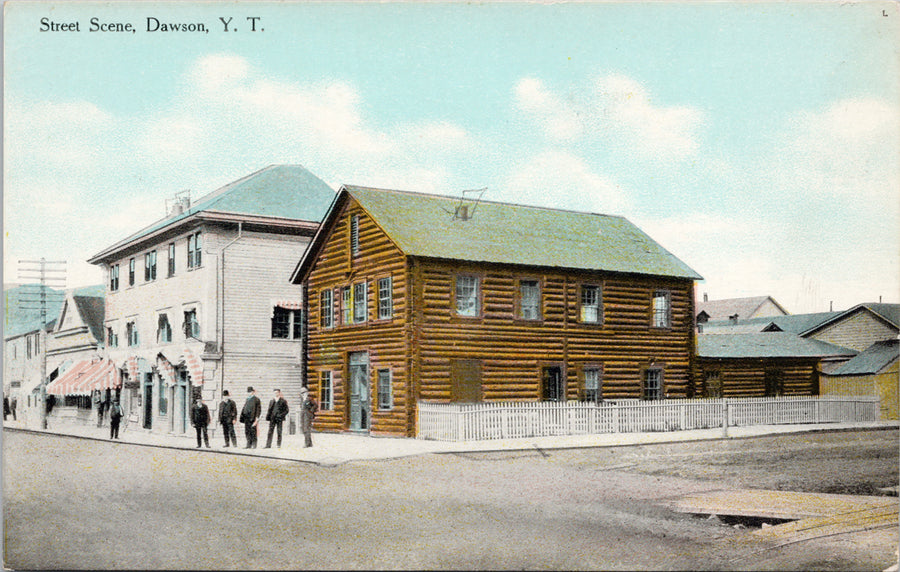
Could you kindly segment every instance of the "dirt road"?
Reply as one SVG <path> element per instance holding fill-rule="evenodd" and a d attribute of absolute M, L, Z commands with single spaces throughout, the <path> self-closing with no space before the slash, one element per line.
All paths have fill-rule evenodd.
<path fill-rule="evenodd" d="M 756 483 L 758 488 L 866 487 L 897 482 L 897 431 L 870 431 L 653 446 L 498 454 L 433 455 L 389 461 L 352 463 L 331 467 L 221 455 L 214 452 L 169 450 L 6 431 L 4 435 L 4 564 L 17 569 L 97 568 L 189 569 L 625 569 L 670 570 L 775 569 L 882 570 L 894 561 L 880 537 L 863 546 L 848 546 L 838 541 L 777 549 L 722 521 L 673 512 L 663 502 L 684 495 Z"/>

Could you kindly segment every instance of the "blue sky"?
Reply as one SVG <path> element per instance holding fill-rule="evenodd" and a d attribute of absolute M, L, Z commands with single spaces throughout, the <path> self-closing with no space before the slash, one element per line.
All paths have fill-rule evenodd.
<path fill-rule="evenodd" d="M 4 282 L 14 282 L 18 259 L 68 260 L 70 286 L 103 282 L 101 271 L 85 263 L 86 258 L 163 215 L 166 199 L 187 188 L 195 198 L 272 163 L 301 163 L 335 188 L 347 183 L 457 195 L 463 190 L 487 187 L 487 199 L 624 215 L 706 278 L 697 289 L 712 299 L 770 294 L 793 313 L 843 309 L 862 302 L 900 299 L 900 9 L 892 2 L 822 3 L 306 3 L 6 2 L 4 22 Z M 210 33 L 147 32 L 148 17 L 164 22 L 204 23 Z M 88 32 L 92 19 L 133 24 L 136 33 Z M 79 32 L 41 32 L 41 19 L 79 23 Z M 219 18 L 231 19 L 228 33 Z"/>

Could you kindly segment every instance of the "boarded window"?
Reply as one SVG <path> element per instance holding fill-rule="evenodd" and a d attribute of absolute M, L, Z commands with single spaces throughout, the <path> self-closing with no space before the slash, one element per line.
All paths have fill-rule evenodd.
<path fill-rule="evenodd" d="M 480 360 L 462 359 L 452 359 L 450 362 L 450 400 L 453 402 L 481 402 L 483 398 L 482 387 L 482 364 Z"/>

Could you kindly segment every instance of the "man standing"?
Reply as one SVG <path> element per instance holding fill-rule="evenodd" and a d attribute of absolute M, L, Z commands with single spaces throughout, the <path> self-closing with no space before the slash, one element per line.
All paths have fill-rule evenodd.
<path fill-rule="evenodd" d="M 197 438 L 197 448 L 201 448 L 201 436 L 206 448 L 210 448 L 207 429 L 210 419 L 209 409 L 202 399 L 197 398 L 191 412 L 191 421 L 196 430 Z"/>
<path fill-rule="evenodd" d="M 229 390 L 223 391 L 223 400 L 220 405 L 219 414 L 219 421 L 223 429 L 225 441 L 225 447 L 229 447 L 229 442 L 233 447 L 237 447 L 234 425 L 237 418 L 237 411 L 235 402 L 230 397 Z"/>
<path fill-rule="evenodd" d="M 241 412 L 239 421 L 244 424 L 247 443 L 246 448 L 256 448 L 257 444 L 257 431 L 258 421 L 261 414 L 261 404 L 259 399 L 255 394 L 256 392 L 252 386 L 248 386 L 247 390 L 248 394 L 247 398 Z"/>
<path fill-rule="evenodd" d="M 121 419 L 123 416 L 123 411 L 117 399 L 112 402 L 110 409 L 110 439 L 119 439 L 119 428 Z"/>
<path fill-rule="evenodd" d="M 305 438 L 305 442 L 304 447 L 312 447 L 312 439 L 311 437 L 312 425 L 318 406 L 315 400 L 309 394 L 307 387 L 302 387 L 300 395 L 302 403 L 301 408 L 301 428 Z"/>
<path fill-rule="evenodd" d="M 287 402 L 283 397 L 280 389 L 274 389 L 275 398 L 270 402 L 267 413 L 266 419 L 269 423 L 269 425 L 266 448 L 271 448 L 273 437 L 273 433 L 277 428 L 277 446 L 281 448 L 283 422 L 289 412 L 289 408 Z"/>

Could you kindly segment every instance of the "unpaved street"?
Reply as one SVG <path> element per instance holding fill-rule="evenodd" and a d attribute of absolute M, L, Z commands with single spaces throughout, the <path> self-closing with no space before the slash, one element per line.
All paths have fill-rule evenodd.
<path fill-rule="evenodd" d="M 799 490 L 867 489 L 897 483 L 897 430 L 822 433 L 684 444 L 594 449 L 424 456 L 390 461 L 350 463 L 331 467 L 192 451 L 163 449 L 4 431 L 4 521 L 6 566 L 18 569 L 94 568 L 175 569 L 403 568 L 408 569 L 784 569 L 881 570 L 893 562 L 877 542 L 862 552 L 842 543 L 774 549 L 749 537 L 747 530 L 712 519 L 673 512 L 663 506 L 665 499 L 730 487 Z"/>

